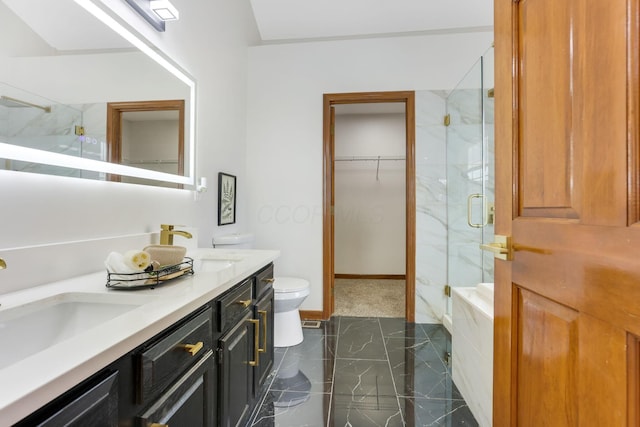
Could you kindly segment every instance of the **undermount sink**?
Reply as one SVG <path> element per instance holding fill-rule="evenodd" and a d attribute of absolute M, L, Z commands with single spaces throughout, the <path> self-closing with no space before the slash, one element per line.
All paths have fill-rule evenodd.
<path fill-rule="evenodd" d="M 137 308 L 149 299 L 134 298 L 130 295 L 111 295 L 76 292 L 59 294 L 2 310 L 0 310 L 0 342 L 4 351 L 0 351 L 0 370 L 27 357 L 46 349 L 52 346 Z"/>
<path fill-rule="evenodd" d="M 247 255 L 245 254 L 238 253 L 238 251 L 232 251 L 208 248 L 201 248 L 190 253 L 189 256 L 193 258 L 194 262 L 194 270 L 196 273 L 201 272 L 213 272 L 220 271 L 233 266 L 237 262 L 244 260 Z"/>
<path fill-rule="evenodd" d="M 233 266 L 234 262 L 229 260 L 208 259 L 204 258 L 200 259 L 194 259 L 194 272 L 214 272 L 226 269 Z"/>

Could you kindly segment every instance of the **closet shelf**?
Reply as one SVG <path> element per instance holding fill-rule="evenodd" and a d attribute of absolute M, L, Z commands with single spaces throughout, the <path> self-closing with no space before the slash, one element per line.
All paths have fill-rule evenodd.
<path fill-rule="evenodd" d="M 377 162 L 376 169 L 376 181 L 379 181 L 380 161 L 403 161 L 407 158 L 403 156 L 344 156 L 342 157 L 335 157 L 334 160 L 337 161 L 373 161 Z"/>
<path fill-rule="evenodd" d="M 164 159 L 149 159 L 137 160 L 123 159 L 123 163 L 128 165 L 141 164 L 178 164 L 178 160 Z"/>
<path fill-rule="evenodd" d="M 406 160 L 406 157 L 402 156 L 341 156 L 333 158 L 336 161 L 402 161 Z"/>

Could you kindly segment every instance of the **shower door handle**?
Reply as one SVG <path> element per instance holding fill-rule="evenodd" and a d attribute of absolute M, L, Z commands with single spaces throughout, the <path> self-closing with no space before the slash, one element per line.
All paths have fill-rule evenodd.
<path fill-rule="evenodd" d="M 472 215 L 473 199 L 481 199 L 484 206 L 485 202 L 485 196 L 482 194 L 476 193 L 468 196 L 467 203 L 467 221 L 469 226 L 475 228 L 481 228 L 488 224 L 486 223 L 474 223 L 472 219 Z"/>
<path fill-rule="evenodd" d="M 467 205 L 467 219 L 469 227 L 478 228 L 482 228 L 489 224 L 493 224 L 494 212 L 494 207 L 493 203 L 487 201 L 485 194 L 476 193 L 468 196 Z M 483 223 L 474 223 L 472 219 L 473 203 L 473 199 L 481 199 L 484 212 L 483 215 Z"/>

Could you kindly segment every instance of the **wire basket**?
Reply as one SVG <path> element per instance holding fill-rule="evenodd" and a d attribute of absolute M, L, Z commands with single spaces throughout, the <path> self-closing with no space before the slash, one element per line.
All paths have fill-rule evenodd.
<path fill-rule="evenodd" d="M 169 281 L 183 276 L 189 274 L 194 274 L 193 265 L 193 258 L 185 257 L 182 262 L 174 265 L 165 266 L 157 270 L 151 272 L 129 273 L 125 273 L 107 272 L 107 279 L 106 288 L 132 290 L 146 288 L 152 289 Z"/>

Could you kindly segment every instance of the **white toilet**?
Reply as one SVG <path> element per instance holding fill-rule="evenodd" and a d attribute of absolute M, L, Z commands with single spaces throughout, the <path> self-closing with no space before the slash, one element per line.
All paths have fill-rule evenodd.
<path fill-rule="evenodd" d="M 295 277 L 276 277 L 273 284 L 274 294 L 274 347 L 287 347 L 297 345 L 303 341 L 303 336 L 299 308 L 303 301 L 310 294 L 309 283 L 307 280 Z M 214 236 L 212 240 L 213 248 L 240 249 L 248 249 L 253 247 L 253 234 L 230 234 L 228 235 Z"/>
<path fill-rule="evenodd" d="M 275 314 L 274 323 L 274 347 L 287 347 L 297 345 L 303 341 L 303 336 L 299 311 L 299 307 L 310 292 L 309 287 L 309 282 L 304 279 L 292 277 L 276 277 L 273 284 L 275 305 L 274 310 Z"/>

